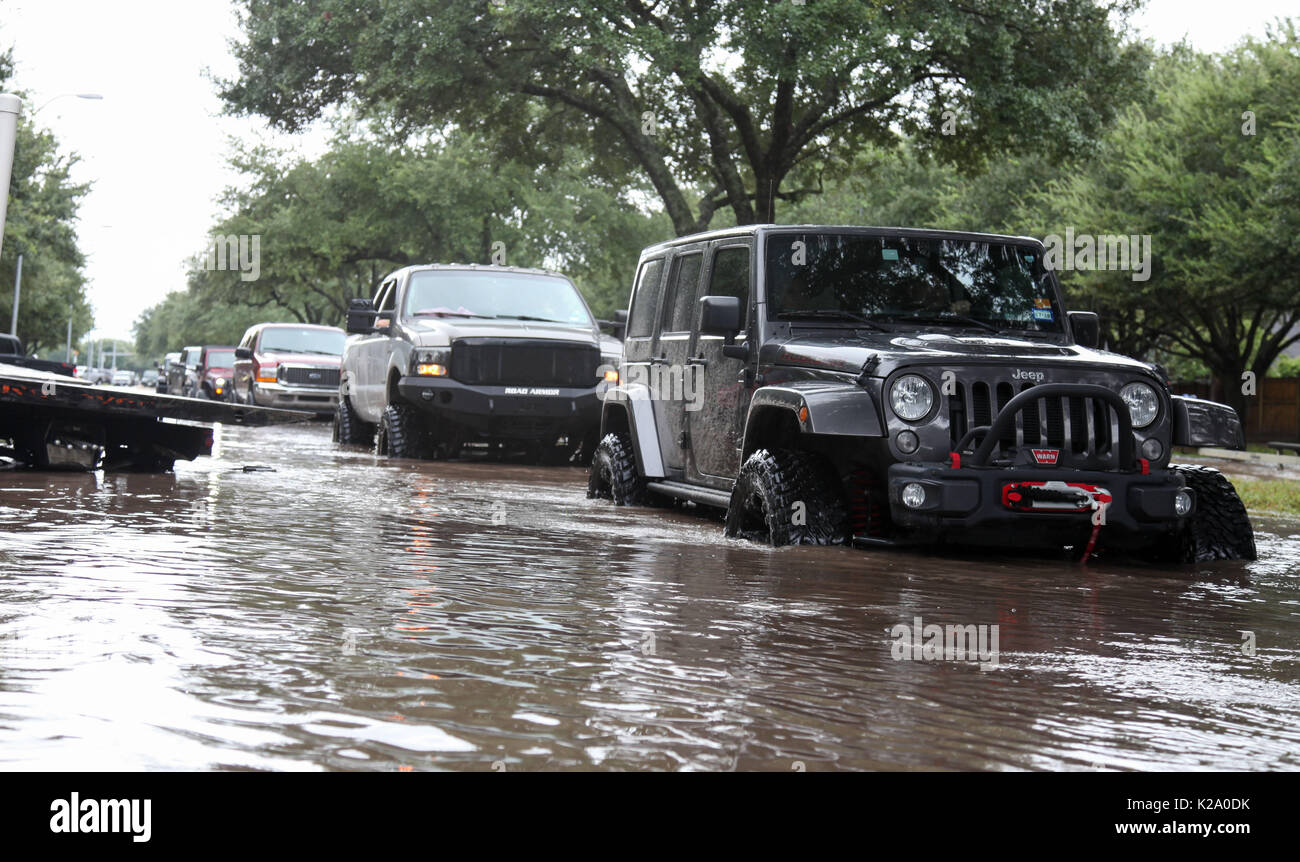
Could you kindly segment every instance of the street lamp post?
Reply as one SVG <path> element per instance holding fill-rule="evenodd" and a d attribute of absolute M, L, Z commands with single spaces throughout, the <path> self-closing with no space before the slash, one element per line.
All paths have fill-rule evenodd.
<path fill-rule="evenodd" d="M 0 94 L 0 194 L 4 201 L 0 205 L 0 251 L 2 247 L 8 196 L 16 138 L 17 120 L 22 108 L 21 99 L 14 94 Z M 19 254 L 17 261 L 11 321 L 11 335 L 16 336 L 21 284 L 23 255 Z M 102 100 L 104 96 L 94 93 L 66 93 L 50 98 L 33 112 L 34 116 L 55 100 L 67 97 L 90 100 Z"/>
<path fill-rule="evenodd" d="M 22 101 L 18 96 L 6 93 L 0 95 L 0 195 L 3 199 L 0 203 L 0 251 L 2 246 L 10 182 L 16 137 L 17 121 L 22 109 Z"/>

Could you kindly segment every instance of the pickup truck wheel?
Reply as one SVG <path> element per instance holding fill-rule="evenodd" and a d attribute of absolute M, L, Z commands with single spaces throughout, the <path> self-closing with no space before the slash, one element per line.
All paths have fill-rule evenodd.
<path fill-rule="evenodd" d="M 378 453 L 390 457 L 418 459 L 426 457 L 428 448 L 427 443 L 427 433 L 422 418 L 416 409 L 410 405 L 402 403 L 391 403 L 385 408 L 378 431 L 376 443 Z"/>
<path fill-rule="evenodd" d="M 733 490 L 726 523 L 726 536 L 769 542 L 775 546 L 790 544 L 842 544 L 847 536 L 847 518 L 840 486 L 828 464 L 818 456 L 804 452 L 760 449 L 752 454 L 742 467 Z"/>
<path fill-rule="evenodd" d="M 1158 549 L 1157 557 L 1164 562 L 1192 563 L 1219 560 L 1256 560 L 1257 554 L 1253 531 L 1245 508 L 1230 481 L 1217 469 L 1201 465 L 1170 464 L 1170 469 L 1182 476 L 1195 496 L 1195 510 L 1183 526 L 1182 530 Z"/>
<path fill-rule="evenodd" d="M 358 418 L 352 408 L 346 394 L 340 394 L 334 417 L 332 435 L 334 442 L 351 445 L 367 445 L 373 442 L 374 435 L 374 428 Z"/>
<path fill-rule="evenodd" d="M 646 502 L 645 482 L 638 472 L 630 438 L 627 434 L 610 433 L 603 438 L 597 447 L 590 466 L 587 498 L 612 499 L 615 505 L 637 505 Z"/>

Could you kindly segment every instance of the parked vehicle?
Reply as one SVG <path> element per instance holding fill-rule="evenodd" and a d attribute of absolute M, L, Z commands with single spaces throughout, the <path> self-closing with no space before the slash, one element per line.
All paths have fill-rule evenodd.
<path fill-rule="evenodd" d="M 236 400 L 242 403 L 273 407 L 314 411 L 323 416 L 334 412 L 339 388 L 339 366 L 346 336 L 343 330 L 336 327 L 302 324 L 264 323 L 249 327 L 236 350 L 233 373 Z"/>
<path fill-rule="evenodd" d="M 202 350 L 201 346 L 187 346 L 182 351 L 178 360 L 170 363 L 167 368 L 168 388 L 168 394 L 186 397 L 194 397 L 198 378 L 197 373 L 198 365 Z"/>
<path fill-rule="evenodd" d="M 1231 483 L 1210 467 L 1170 464 L 1173 446 L 1244 447 L 1240 419 L 1230 406 L 1172 395 L 1154 365 L 1097 349 L 1100 322 L 1093 312 L 1066 312 L 1057 278 L 1044 265 L 1044 246 L 1030 238 L 920 230 L 768 225 L 684 237 L 644 250 L 636 273 L 620 381 L 603 399 L 602 440 L 590 472 L 588 495 L 626 503 L 687 500 L 725 510 L 727 534 L 784 543 L 968 543 L 1013 547 L 1126 549 L 1165 561 L 1255 558 L 1252 527 Z"/>
<path fill-rule="evenodd" d="M 236 347 L 232 346 L 204 346 L 200 354 L 195 371 L 196 380 L 195 397 L 224 401 L 233 401 L 233 374 Z"/>
<path fill-rule="evenodd" d="M 141 376 L 141 384 L 150 387 L 155 387 L 158 383 L 160 375 L 157 369 L 146 369 Z"/>
<path fill-rule="evenodd" d="M 156 390 L 157 394 L 170 394 L 170 382 L 172 371 L 172 365 L 180 363 L 182 354 L 178 352 L 165 354 L 160 371 L 160 375 L 156 385 Z"/>
<path fill-rule="evenodd" d="M 135 376 L 133 372 L 129 370 L 117 370 L 112 373 L 112 377 L 111 381 L 112 385 L 121 386 L 131 386 L 135 384 Z"/>
<path fill-rule="evenodd" d="M 598 393 L 604 367 L 616 368 L 618 341 L 606 351 L 596 320 L 573 283 L 560 273 L 510 267 L 459 265 L 408 266 L 383 278 L 374 298 L 353 300 L 348 317 L 348 332 L 334 428 L 338 442 L 367 445 L 377 439 L 378 452 L 398 457 L 452 457 L 468 442 L 520 447 L 540 458 L 592 455 L 601 414 Z"/>
<path fill-rule="evenodd" d="M 76 366 L 65 362 L 39 359 L 33 356 L 28 356 L 20 339 L 11 335 L 5 334 L 0 336 L 0 364 L 7 364 L 60 375 L 72 377 L 76 376 Z"/>

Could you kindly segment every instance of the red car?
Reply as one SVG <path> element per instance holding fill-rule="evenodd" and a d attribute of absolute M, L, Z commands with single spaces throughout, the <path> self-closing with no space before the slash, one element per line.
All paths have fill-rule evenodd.
<path fill-rule="evenodd" d="M 262 323 L 248 329 L 235 351 L 233 371 L 234 398 L 236 402 L 260 406 L 313 411 L 326 416 L 333 413 L 338 399 L 341 357 L 346 339 L 345 332 L 341 328 L 317 325 L 282 323 Z"/>

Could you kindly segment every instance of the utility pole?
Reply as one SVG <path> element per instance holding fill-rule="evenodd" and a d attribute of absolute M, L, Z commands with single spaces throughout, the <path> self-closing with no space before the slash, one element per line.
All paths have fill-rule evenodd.
<path fill-rule="evenodd" d="M 70 305 L 67 329 L 66 356 L 65 362 L 72 363 L 72 346 L 71 342 L 72 336 L 72 317 L 73 309 Z"/>
<path fill-rule="evenodd" d="M 17 121 L 22 109 L 22 100 L 15 95 L 6 93 L 0 93 L 0 243 L 2 243 L 5 223 L 13 158 L 16 138 Z"/>
<path fill-rule="evenodd" d="M 17 325 L 21 287 L 22 269 L 23 255 L 19 254 L 17 260 L 13 304 L 11 318 L 11 328 L 10 335 L 17 336 Z"/>

